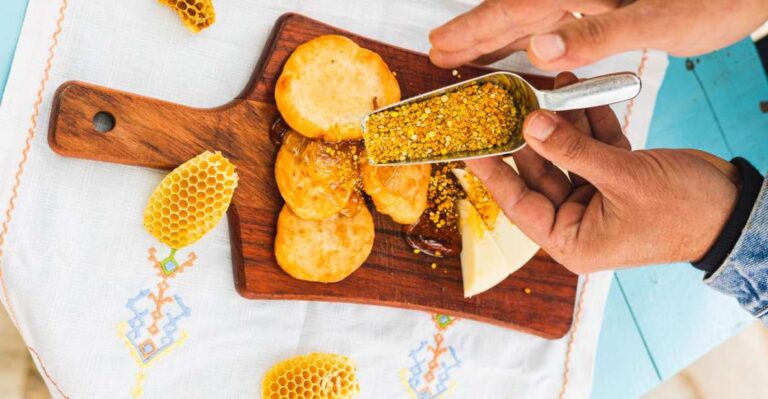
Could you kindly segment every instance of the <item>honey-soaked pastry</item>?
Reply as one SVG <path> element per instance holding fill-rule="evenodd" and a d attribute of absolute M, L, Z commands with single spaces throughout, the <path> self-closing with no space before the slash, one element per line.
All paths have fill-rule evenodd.
<path fill-rule="evenodd" d="M 159 240 L 173 249 L 178 249 L 196 242 L 216 225 L 228 208 L 238 181 L 238 176 L 235 171 L 235 166 L 219 152 L 213 153 L 206 151 L 201 154 L 179 166 L 163 179 L 152 194 L 145 209 L 144 218 L 144 225 L 147 231 Z"/>
<path fill-rule="evenodd" d="M 374 166 L 364 161 L 362 168 L 362 177 L 364 190 L 371 197 L 378 212 L 389 215 L 396 223 L 407 224 L 415 223 L 427 207 L 427 196 L 430 180 L 431 166 L 426 164 L 387 166 Z"/>
<path fill-rule="evenodd" d="M 309 41 L 297 47 L 288 59 L 277 82 L 275 92 L 277 107 L 287 124 L 306 137 L 321 138 L 331 141 L 358 140 L 362 138 L 361 118 L 374 109 L 400 101 L 400 89 L 396 79 L 386 64 L 378 54 L 359 46 L 349 39 L 338 35 L 324 35 Z"/>
<path fill-rule="evenodd" d="M 215 21 L 215 11 L 211 0 L 158 0 L 163 4 L 167 5 L 174 9 L 182 20 L 185 26 L 191 31 L 196 33 L 212 25 Z"/>
<path fill-rule="evenodd" d="M 351 360 L 344 356 L 322 353 L 313 353 L 306 355 L 297 356 L 278 363 L 267 372 L 262 384 L 262 399 L 282 399 L 286 398 L 307 399 L 353 399 L 358 396 L 360 389 L 356 374 L 356 366 Z"/>
<path fill-rule="evenodd" d="M 359 173 L 358 168 L 359 149 L 357 143 L 346 142 L 342 143 L 326 143 L 319 140 L 310 140 L 293 131 L 289 131 L 284 138 L 275 162 L 275 176 L 279 191 L 292 211 L 302 219 L 315 220 L 324 219 L 341 211 L 347 204 L 356 187 Z"/>
<path fill-rule="evenodd" d="M 330 283 L 342 280 L 359 268 L 367 258 L 372 249 L 374 238 L 374 229 L 373 218 L 359 195 L 355 193 L 350 200 L 348 206 L 338 213 L 323 220 L 306 220 L 299 217 L 288 206 L 284 206 L 278 218 L 275 242 L 275 253 L 277 262 L 284 271 L 293 277 L 300 280 Z"/>

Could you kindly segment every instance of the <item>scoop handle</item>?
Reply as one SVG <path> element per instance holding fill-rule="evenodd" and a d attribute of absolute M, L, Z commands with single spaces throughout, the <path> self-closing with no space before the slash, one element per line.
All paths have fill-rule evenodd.
<path fill-rule="evenodd" d="M 579 81 L 571 85 L 552 90 L 544 90 L 537 93 L 540 107 L 553 111 L 559 111 L 588 108 L 630 100 L 639 94 L 642 84 L 638 76 L 630 72 L 610 74 Z"/>

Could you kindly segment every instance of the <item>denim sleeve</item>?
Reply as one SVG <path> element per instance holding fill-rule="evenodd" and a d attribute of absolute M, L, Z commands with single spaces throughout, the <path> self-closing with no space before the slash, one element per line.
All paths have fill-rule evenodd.
<path fill-rule="evenodd" d="M 718 291 L 737 299 L 741 306 L 768 326 L 768 177 L 763 183 L 752 211 L 741 235 L 725 261 L 712 275 L 705 279 L 705 283 Z"/>

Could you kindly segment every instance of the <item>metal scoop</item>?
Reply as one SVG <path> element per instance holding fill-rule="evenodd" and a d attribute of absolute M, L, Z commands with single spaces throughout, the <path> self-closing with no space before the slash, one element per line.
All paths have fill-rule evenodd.
<path fill-rule="evenodd" d="M 537 90 L 520 76 L 510 72 L 494 72 L 485 75 L 441 88 L 383 107 L 364 116 L 362 120 L 362 128 L 365 136 L 368 118 L 376 113 L 385 112 L 399 106 L 418 102 L 464 88 L 470 85 L 492 82 L 511 92 L 521 119 L 515 130 L 508 133 L 514 138 L 504 145 L 477 151 L 454 153 L 403 161 L 380 163 L 369 160 L 373 165 L 401 165 L 446 162 L 485 157 L 510 154 L 519 150 L 526 145 L 522 135 L 522 121 L 527 113 L 539 109 L 558 111 L 587 108 L 616 103 L 632 99 L 638 95 L 641 89 L 641 80 L 633 73 L 627 72 L 605 75 L 583 80 L 568 86 L 552 90 Z"/>

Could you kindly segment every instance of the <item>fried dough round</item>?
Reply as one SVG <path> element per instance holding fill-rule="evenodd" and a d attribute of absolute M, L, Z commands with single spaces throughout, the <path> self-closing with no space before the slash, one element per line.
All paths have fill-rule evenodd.
<path fill-rule="evenodd" d="M 321 138 L 331 141 L 358 140 L 362 138 L 361 117 L 374 109 L 400 100 L 400 89 L 396 79 L 386 64 L 378 54 L 359 46 L 349 39 L 338 35 L 324 35 L 311 40 L 297 47 L 288 59 L 276 84 L 275 94 L 278 110 L 288 125 L 306 137 Z"/>
<path fill-rule="evenodd" d="M 317 140 L 310 140 L 293 131 L 289 131 L 284 138 L 275 162 L 275 176 L 278 188 L 283 198 L 294 213 L 303 219 L 314 220 L 324 219 L 337 213 L 345 207 L 355 190 L 359 175 L 358 160 L 358 144 L 350 142 L 338 143 L 327 143 Z"/>
<path fill-rule="evenodd" d="M 415 223 L 427 207 L 427 196 L 431 172 L 431 165 L 425 165 L 373 166 L 364 161 L 362 168 L 363 189 L 371 197 L 378 212 L 389 215 L 396 223 L 407 224 Z"/>
<path fill-rule="evenodd" d="M 362 265 L 372 250 L 374 238 L 374 229 L 373 218 L 359 195 L 354 195 L 350 201 L 349 206 L 339 213 L 323 220 L 302 220 L 285 205 L 281 211 L 278 220 L 275 241 L 275 253 L 277 262 L 284 271 L 293 277 L 300 280 L 329 283 L 343 280 Z"/>

